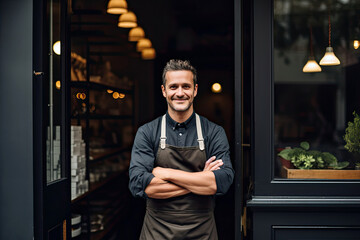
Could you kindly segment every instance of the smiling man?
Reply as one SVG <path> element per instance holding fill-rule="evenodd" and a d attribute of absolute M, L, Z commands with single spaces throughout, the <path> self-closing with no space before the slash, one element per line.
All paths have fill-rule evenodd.
<path fill-rule="evenodd" d="M 213 211 L 215 206 L 214 196 L 225 194 L 233 181 L 234 173 L 230 159 L 228 141 L 223 128 L 198 115 L 194 111 L 193 102 L 197 94 L 198 87 L 196 70 L 188 61 L 176 60 L 170 60 L 166 65 L 163 71 L 163 83 L 161 88 L 168 105 L 168 110 L 166 114 L 139 128 L 134 141 L 129 172 L 130 178 L 129 188 L 135 197 L 142 197 L 147 199 L 146 213 L 140 237 L 147 240 L 192 239 L 200 240 L 217 239 L 217 233 Z"/>

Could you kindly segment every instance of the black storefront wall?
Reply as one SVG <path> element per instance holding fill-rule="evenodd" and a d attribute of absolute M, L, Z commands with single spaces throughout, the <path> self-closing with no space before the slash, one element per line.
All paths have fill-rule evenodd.
<path fill-rule="evenodd" d="M 274 97 L 273 82 L 273 2 L 264 0 L 255 0 L 250 8 L 253 14 L 252 21 L 252 48 L 253 66 L 252 79 L 253 83 L 252 126 L 252 172 L 254 187 L 251 199 L 246 202 L 252 213 L 252 228 L 254 240 L 277 239 L 359 239 L 360 233 L 360 211 L 359 182 L 350 180 L 310 181 L 275 179 L 273 168 L 274 164 L 273 119 L 273 101 Z"/>
<path fill-rule="evenodd" d="M 0 110 L 1 114 L 0 121 L 0 239 L 33 239 L 33 143 L 32 96 L 32 44 L 33 28 L 32 24 L 33 14 L 33 2 L 29 0 L 21 0 L 19 1 L 0 1 L 0 46 L 1 51 L 0 60 Z"/>

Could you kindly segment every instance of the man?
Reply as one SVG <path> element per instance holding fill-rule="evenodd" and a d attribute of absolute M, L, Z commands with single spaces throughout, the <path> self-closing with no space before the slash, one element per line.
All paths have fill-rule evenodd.
<path fill-rule="evenodd" d="M 134 196 L 147 198 L 147 207 L 140 238 L 148 240 L 191 239 L 201 240 L 217 239 L 217 232 L 213 213 L 214 207 L 214 196 L 225 194 L 233 181 L 234 173 L 230 159 L 228 142 L 223 128 L 196 114 L 193 108 L 193 102 L 198 89 L 196 70 L 188 61 L 176 60 L 170 60 L 166 65 L 163 71 L 163 77 L 162 92 L 168 104 L 168 110 L 166 114 L 139 128 L 134 141 L 129 172 L 130 178 L 129 188 Z"/>

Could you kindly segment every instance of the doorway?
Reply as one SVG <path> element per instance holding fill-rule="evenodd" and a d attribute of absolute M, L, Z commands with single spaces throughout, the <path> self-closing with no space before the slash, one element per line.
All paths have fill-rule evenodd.
<path fill-rule="evenodd" d="M 90 183 L 98 178 L 98 169 L 112 161 L 102 158 L 90 169 L 90 163 L 94 158 L 94 151 L 98 146 L 117 149 L 121 146 L 130 147 L 131 139 L 126 136 L 128 130 L 134 134 L 139 126 L 163 114 L 166 110 L 166 103 L 161 93 L 161 78 L 162 70 L 168 60 L 173 58 L 190 60 L 191 64 L 197 69 L 199 88 L 195 103 L 195 112 L 224 127 L 230 144 L 232 160 L 235 168 L 236 128 L 234 119 L 239 115 L 235 113 L 234 81 L 235 77 L 235 32 L 234 1 L 167 1 L 163 0 L 127 2 L 128 9 L 136 15 L 137 26 L 141 26 L 155 51 L 155 57 L 146 60 L 137 49 L 137 42 L 129 41 L 129 28 L 118 27 L 119 15 L 107 13 L 108 0 L 71 0 L 70 5 L 70 21 L 72 66 L 71 73 L 72 125 L 82 125 L 84 140 L 87 144 L 86 151 L 88 158 L 86 178 Z M 138 239 L 145 209 L 143 199 L 133 199 L 127 191 L 126 177 L 121 175 L 109 182 L 103 189 L 116 189 L 123 192 L 122 196 L 128 207 L 118 210 L 125 217 L 120 219 L 116 225 L 104 225 L 98 229 L 91 229 L 91 220 L 87 220 L 87 231 L 101 231 L 110 226 L 114 228 L 104 237 L 119 236 L 125 239 Z M 215 213 L 219 239 L 235 239 L 235 224 L 239 211 L 235 209 L 235 189 L 233 185 L 225 196 L 218 197 Z M 87 206 L 101 203 L 101 199 L 96 197 L 103 192 L 101 188 L 86 198 L 74 197 L 71 210 L 81 212 L 91 218 L 91 211 Z M 115 99 L 114 92 L 117 88 L 124 97 L 124 102 L 107 107 L 103 107 L 109 96 Z M 128 152 L 120 150 L 106 156 L 110 158 L 121 155 L 122 161 L 128 160 Z M 99 89 L 108 90 L 109 95 L 94 93 Z M 215 91 L 212 86 L 217 83 L 222 89 Z M 107 83 L 101 82 L 105 75 Z M 113 89 L 106 89 L 106 86 L 113 86 Z M 120 108 L 125 112 L 116 112 Z M 82 84 L 86 81 L 92 85 Z M 126 119 L 121 116 L 131 116 Z M 89 205 L 89 201 L 95 203 Z"/>

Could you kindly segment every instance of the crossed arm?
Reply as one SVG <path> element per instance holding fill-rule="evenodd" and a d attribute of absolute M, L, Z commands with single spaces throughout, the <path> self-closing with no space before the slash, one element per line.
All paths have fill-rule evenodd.
<path fill-rule="evenodd" d="M 155 177 L 151 181 L 147 187 L 146 186 L 145 192 L 150 198 L 163 199 L 184 195 L 191 192 L 196 194 L 203 195 L 211 195 L 215 194 L 217 189 L 216 184 L 215 176 L 213 171 L 218 170 L 223 163 L 221 159 L 217 160 L 215 156 L 208 159 L 202 172 L 188 172 L 180 170 L 158 167 L 154 168 L 152 172 Z"/>

